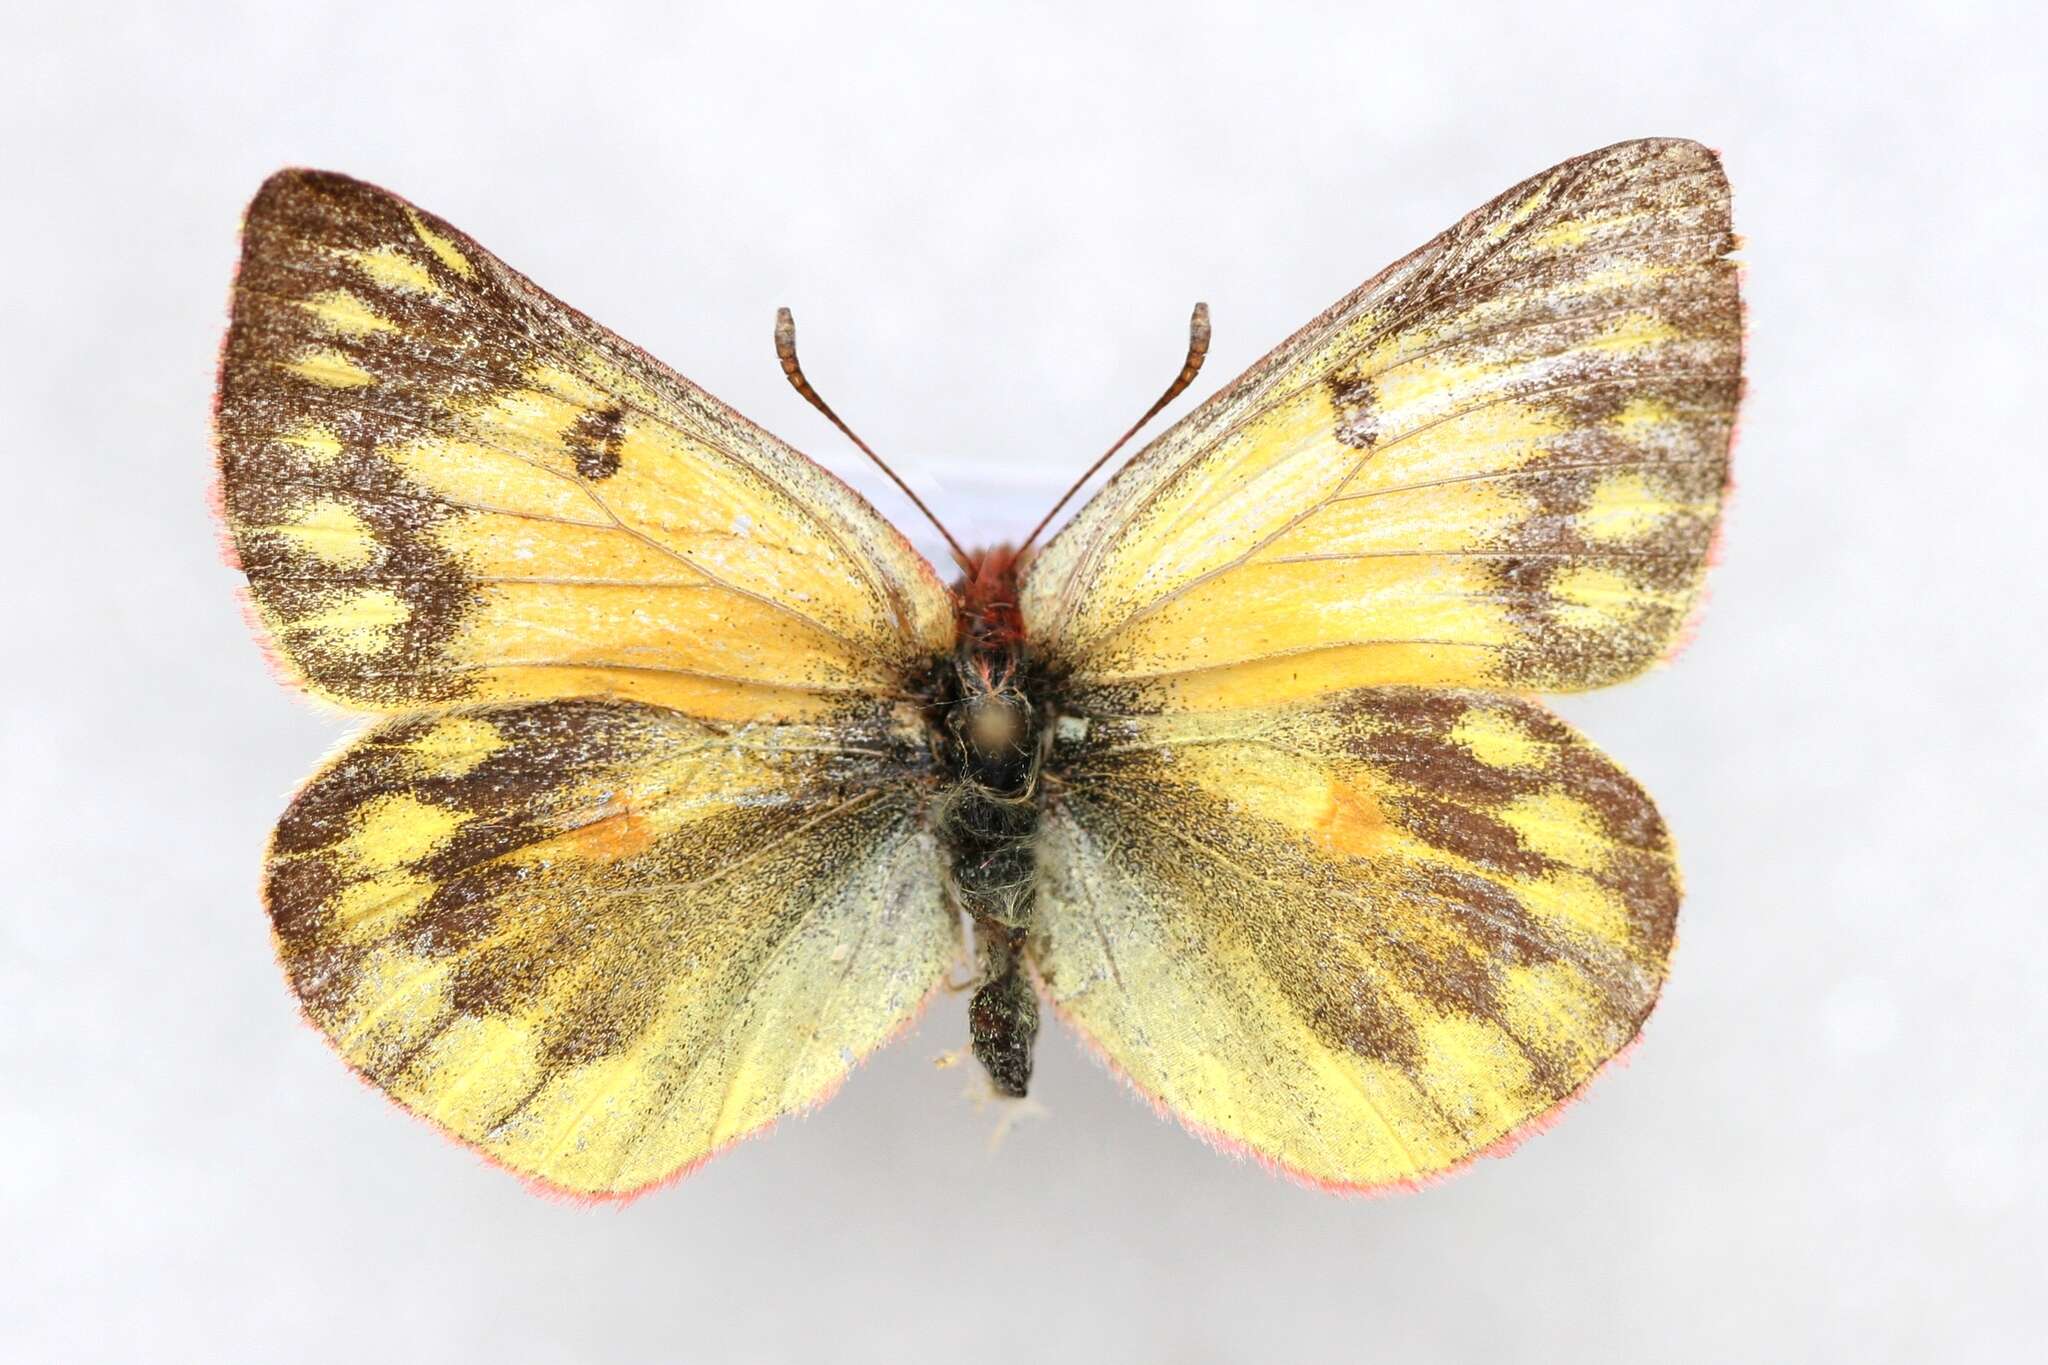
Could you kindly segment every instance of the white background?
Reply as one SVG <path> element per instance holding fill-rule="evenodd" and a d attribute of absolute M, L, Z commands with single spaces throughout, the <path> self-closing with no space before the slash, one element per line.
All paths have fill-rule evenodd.
<path fill-rule="evenodd" d="M 4 555 L 0 1199 L 0 1354 L 15 1360 L 1022 1361 L 2013 1359 L 2039 1345 L 2044 931 L 2048 660 L 2043 641 L 2042 34 L 2030 6 L 1530 5 L 818 6 L 379 5 L 23 6 L 10 13 L 0 89 Z M 1500 189 L 1571 154 L 1640 134 L 1687 134 L 1724 149 L 1747 245 L 1751 383 L 1724 559 L 1703 634 L 1675 668 L 1565 709 L 1655 792 L 1680 841 L 1690 886 L 1673 980 L 1639 1052 L 1548 1135 L 1417 1197 L 1337 1201 L 1215 1155 L 1138 1105 L 1055 1031 L 1041 1047 L 1040 1117 L 988 1150 L 995 1123 L 932 1058 L 965 1040 L 959 999 L 856 1075 L 836 1102 L 620 1213 L 544 1203 L 356 1085 L 293 1013 L 255 896 L 259 846 L 294 783 L 346 729 L 276 688 L 246 635 L 207 515 L 209 389 L 242 206 L 265 173 L 290 162 L 341 169 L 404 192 L 903 512 L 780 378 L 769 342 L 775 305 L 796 308 L 810 374 L 866 437 L 899 460 L 969 540 L 1017 533 L 1173 373 L 1196 297 L 1217 319 L 1206 393 L 1335 297 Z"/>

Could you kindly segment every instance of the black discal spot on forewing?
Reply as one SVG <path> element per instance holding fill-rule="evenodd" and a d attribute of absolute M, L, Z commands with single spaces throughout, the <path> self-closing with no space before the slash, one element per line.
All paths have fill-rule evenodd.
<path fill-rule="evenodd" d="M 624 411 L 615 404 L 595 411 L 586 411 L 577 418 L 566 440 L 573 452 L 576 470 L 586 480 L 601 481 L 616 473 L 620 466 L 624 429 Z"/>
<path fill-rule="evenodd" d="M 1339 417 L 1335 431 L 1336 439 L 1345 445 L 1359 450 L 1370 450 L 1379 438 L 1378 396 L 1376 386 L 1370 377 L 1353 377 L 1339 373 L 1328 380 L 1333 405 Z"/>

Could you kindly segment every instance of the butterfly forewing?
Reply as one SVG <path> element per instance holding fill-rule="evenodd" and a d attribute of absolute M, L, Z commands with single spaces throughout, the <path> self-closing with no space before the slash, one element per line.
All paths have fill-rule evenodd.
<path fill-rule="evenodd" d="M 218 424 L 225 516 L 256 607 L 289 671 L 320 695 L 354 708 L 390 711 L 437 703 L 598 693 L 651 700 L 709 717 L 819 717 L 842 699 L 896 690 L 907 666 L 950 645 L 952 608 L 928 564 L 851 490 L 689 383 L 541 291 L 446 223 L 377 188 L 336 175 L 291 170 L 270 179 L 250 207 L 223 368 Z"/>
<path fill-rule="evenodd" d="M 1639 673 L 1676 642 L 1699 591 L 1719 509 L 1740 376 L 1740 318 L 1725 179 L 1712 152 L 1684 140 L 1630 142 L 1570 161 L 1507 192 L 1345 299 L 1138 455 L 1026 572 L 1022 608 L 1037 646 L 1066 667 L 1074 689 L 1114 708 L 1256 705 L 1355 686 L 1424 683 L 1545 691 L 1594 687 Z"/>

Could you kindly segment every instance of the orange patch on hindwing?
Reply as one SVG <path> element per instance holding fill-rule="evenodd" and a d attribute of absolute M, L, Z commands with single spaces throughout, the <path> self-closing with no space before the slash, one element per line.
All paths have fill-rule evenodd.
<path fill-rule="evenodd" d="M 1334 782 L 1329 786 L 1325 808 L 1311 831 L 1311 838 L 1324 852 L 1338 856 L 1355 858 L 1373 856 L 1382 850 L 1389 836 L 1387 818 L 1376 800 L 1348 783 Z"/>
<path fill-rule="evenodd" d="M 580 856 L 594 862 L 613 863 L 642 853 L 656 841 L 657 831 L 654 824 L 640 807 L 627 797 L 614 796 L 601 807 L 597 817 L 567 833 L 564 842 Z"/>

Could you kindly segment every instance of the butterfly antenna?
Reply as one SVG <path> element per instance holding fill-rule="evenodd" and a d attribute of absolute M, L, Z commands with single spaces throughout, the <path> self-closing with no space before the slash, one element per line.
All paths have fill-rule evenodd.
<path fill-rule="evenodd" d="M 775 332 L 775 347 L 785 376 L 798 393 L 834 425 L 885 473 L 940 533 L 963 571 L 973 573 L 973 563 L 956 539 L 925 503 L 891 467 L 849 427 L 819 395 L 803 373 L 797 357 L 793 316 L 789 308 L 778 308 Z"/>
<path fill-rule="evenodd" d="M 1145 425 L 1192 383 L 1201 370 L 1210 345 L 1211 327 L 1208 305 L 1199 301 L 1194 308 L 1190 323 L 1188 348 L 1182 369 L 1158 400 L 1126 431 L 1072 484 L 1019 546 L 1015 552 L 1019 560 L 1059 512 L 1100 469 Z"/>

